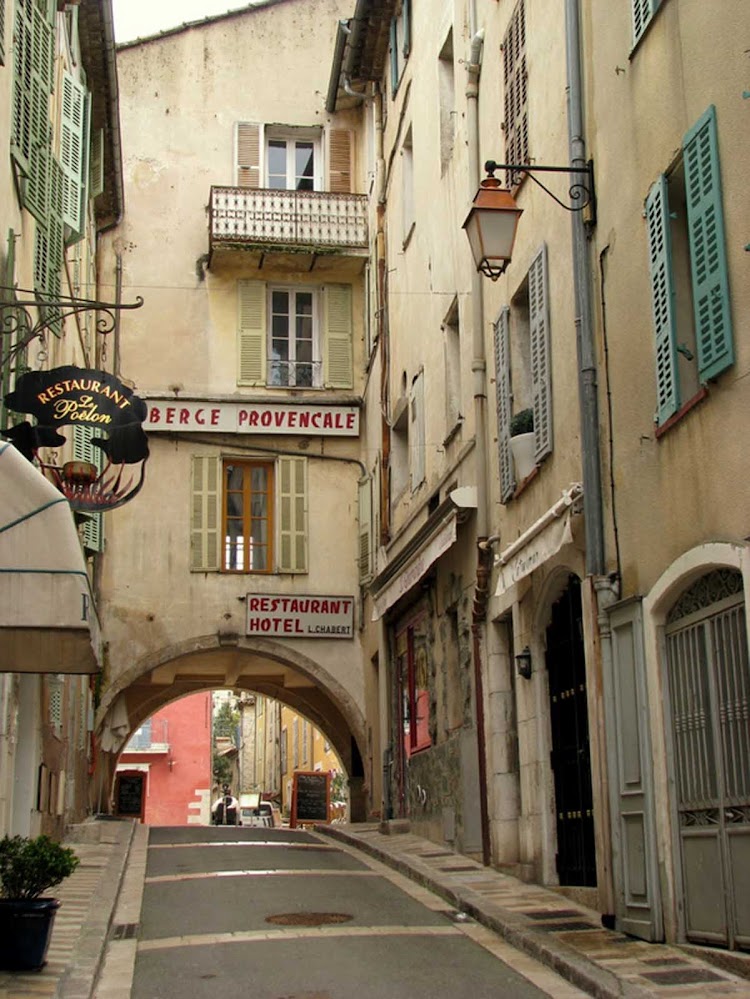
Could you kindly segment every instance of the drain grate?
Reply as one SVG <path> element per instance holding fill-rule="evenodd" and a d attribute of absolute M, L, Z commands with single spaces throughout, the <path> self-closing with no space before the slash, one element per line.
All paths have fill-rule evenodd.
<path fill-rule="evenodd" d="M 601 928 L 592 923 L 578 920 L 579 921 L 566 921 L 543 923 L 538 923 L 538 928 L 550 932 L 567 931 L 565 932 L 601 930 Z"/>
<path fill-rule="evenodd" d="M 581 914 L 580 910 L 566 909 L 544 909 L 540 910 L 523 910 L 523 914 L 533 919 L 546 921 L 560 919 L 580 918 Z"/>
<path fill-rule="evenodd" d="M 332 912 L 298 912 L 294 913 L 285 913 L 277 914 L 266 917 L 266 922 L 276 925 L 291 926 L 302 926 L 313 927 L 343 923 L 352 920 L 353 916 L 349 914 Z"/>
<path fill-rule="evenodd" d="M 473 866 L 451 866 L 441 867 L 438 869 L 442 872 L 476 872 L 478 868 L 472 865 Z"/>
<path fill-rule="evenodd" d="M 134 939 L 137 937 L 139 929 L 139 923 L 129 923 L 125 924 L 116 924 L 112 926 L 110 937 L 114 940 L 123 940 Z"/>
<path fill-rule="evenodd" d="M 683 985 L 727 981 L 724 977 L 707 970 L 692 968 L 687 969 L 646 973 L 641 973 L 642 977 L 655 984 L 664 985 Z"/>

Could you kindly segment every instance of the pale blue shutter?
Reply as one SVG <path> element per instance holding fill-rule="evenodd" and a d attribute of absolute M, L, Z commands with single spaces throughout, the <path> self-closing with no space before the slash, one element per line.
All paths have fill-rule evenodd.
<path fill-rule="evenodd" d="M 546 245 L 542 247 L 531 264 L 528 276 L 530 319 L 530 353 L 535 442 L 535 462 L 539 462 L 551 452 L 553 447 L 550 353 L 548 274 Z"/>
<path fill-rule="evenodd" d="M 679 408 L 679 389 L 675 347 L 676 340 L 674 300 L 675 292 L 672 271 L 670 222 L 666 176 L 662 175 L 650 190 L 646 203 L 646 215 L 648 236 L 650 275 L 652 295 L 652 311 L 655 335 L 657 398 L 656 423 L 662 424 Z"/>
<path fill-rule="evenodd" d="M 62 94 L 60 132 L 60 156 L 63 178 L 63 195 L 62 214 L 64 223 L 75 238 L 80 238 L 84 231 L 86 207 L 86 184 L 88 168 L 89 118 L 90 97 L 86 90 L 65 71 L 62 80 Z"/>
<path fill-rule="evenodd" d="M 279 549 L 278 572 L 303 573 L 308 572 L 307 541 L 308 530 L 307 525 L 308 516 L 307 505 L 307 463 L 305 458 L 289 457 L 280 457 L 278 461 L 278 497 L 280 530 L 279 531 Z"/>
<path fill-rule="evenodd" d="M 632 6 L 633 28 L 633 44 L 636 44 L 645 30 L 661 0 L 631 0 Z"/>
<path fill-rule="evenodd" d="M 92 438 L 102 436 L 102 431 L 86 424 L 75 424 L 73 430 L 73 454 L 74 460 L 92 463 L 100 473 L 104 464 L 104 458 L 102 449 L 92 444 Z M 103 513 L 91 513 L 87 514 L 82 529 L 83 541 L 85 548 L 98 552 L 102 552 L 103 544 Z"/>
<path fill-rule="evenodd" d="M 395 17 L 391 22 L 390 31 L 390 62 L 391 90 L 393 96 L 398 89 L 399 77 L 399 65 L 398 46 L 397 25 Z"/>
<path fill-rule="evenodd" d="M 264 282 L 240 279 L 237 283 L 238 301 L 238 373 L 237 382 L 241 385 L 266 385 L 266 286 Z"/>
<path fill-rule="evenodd" d="M 403 0 L 402 15 L 403 41 L 403 55 L 405 59 L 409 57 L 411 45 L 411 27 L 410 0 Z"/>
<path fill-rule="evenodd" d="M 509 324 L 510 310 L 505 306 L 493 327 L 495 364 L 497 432 L 500 479 L 501 502 L 506 502 L 513 494 L 515 486 L 510 447 L 511 392 L 510 381 L 510 335 Z"/>
<path fill-rule="evenodd" d="M 191 460 L 191 522 L 190 567 L 191 571 L 217 571 L 220 567 L 220 538 L 222 529 L 221 486 L 220 476 L 222 464 L 217 456 L 193 456 Z"/>
<path fill-rule="evenodd" d="M 734 362 L 734 355 L 726 258 L 715 107 L 711 106 L 684 138 L 684 161 L 694 313 L 699 373 L 702 383 L 715 377 Z"/>

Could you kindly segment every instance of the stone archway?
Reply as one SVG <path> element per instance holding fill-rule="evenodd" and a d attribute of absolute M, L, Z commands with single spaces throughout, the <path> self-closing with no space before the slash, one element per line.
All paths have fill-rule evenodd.
<path fill-rule="evenodd" d="M 214 634 L 192 638 L 176 645 L 165 647 L 135 663 L 116 678 L 106 690 L 95 719 L 95 732 L 98 751 L 92 790 L 94 808 L 109 812 L 111 789 L 118 755 L 131 733 L 156 710 L 184 695 L 210 689 L 234 689 L 260 693 L 288 705 L 325 733 L 349 775 L 351 815 L 353 821 L 364 821 L 367 811 L 362 748 L 366 745 L 364 716 L 351 695 L 316 661 L 300 652 L 268 639 L 233 636 L 229 642 Z"/>

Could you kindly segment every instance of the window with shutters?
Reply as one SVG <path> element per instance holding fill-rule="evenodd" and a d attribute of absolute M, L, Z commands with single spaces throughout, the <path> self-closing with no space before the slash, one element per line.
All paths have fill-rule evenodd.
<path fill-rule="evenodd" d="M 214 571 L 232 573 L 306 573 L 308 528 L 307 493 L 307 468 L 305 459 L 285 456 L 275 460 L 201 456 L 192 456 L 191 571 Z"/>
<path fill-rule="evenodd" d="M 103 470 L 105 458 L 103 450 L 92 442 L 94 438 L 100 438 L 106 435 L 103 431 L 88 424 L 73 424 L 73 460 L 90 463 L 96 467 L 98 473 Z M 100 553 L 103 549 L 103 513 L 87 513 L 77 515 L 83 518 L 80 530 L 84 548 Z"/>
<path fill-rule="evenodd" d="M 438 59 L 438 85 L 440 124 L 440 146 L 441 174 L 444 173 L 452 157 L 455 138 L 455 130 L 456 108 L 453 33 L 451 28 L 440 51 Z"/>
<path fill-rule="evenodd" d="M 506 164 L 522 164 L 529 163 L 529 134 L 528 119 L 526 38 L 525 23 L 525 0 L 519 0 L 513 12 L 503 43 L 504 115 L 505 149 Z M 506 182 L 510 188 L 512 181 L 509 173 Z"/>
<path fill-rule="evenodd" d="M 374 484 L 373 477 L 369 475 L 359 480 L 358 503 L 358 517 L 359 551 L 358 555 L 359 577 L 361 583 L 369 581 L 372 577 L 374 569 L 374 557 L 375 539 L 373 511 L 374 501 Z"/>
<path fill-rule="evenodd" d="M 353 151 L 353 134 L 347 129 L 271 125 L 255 122 L 238 122 L 235 126 L 235 184 L 240 187 L 258 189 L 309 192 L 353 193 L 352 159 Z"/>
<path fill-rule="evenodd" d="M 549 297 L 546 246 L 542 246 L 534 258 L 528 273 L 508 307 L 503 308 L 494 326 L 494 336 L 498 445 L 501 487 L 501 499 L 504 503 L 511 498 L 518 484 L 510 446 L 511 422 L 521 411 L 530 409 L 533 415 L 534 443 L 534 458 L 537 466 L 551 453 L 553 445 L 550 352 Z"/>
<path fill-rule="evenodd" d="M 75 242 L 83 236 L 85 227 L 88 171 L 90 115 L 91 99 L 87 90 L 74 80 L 70 74 L 64 71 L 62 79 L 62 92 L 60 126 L 60 161 L 62 172 L 62 213 L 67 242 Z"/>
<path fill-rule="evenodd" d="M 349 285 L 302 286 L 268 285 L 261 281 L 241 280 L 238 284 L 238 384 L 286 388 L 324 388 L 349 389 L 353 388 L 352 289 Z"/>
<path fill-rule="evenodd" d="M 632 6 L 633 32 L 633 46 L 637 43 L 644 33 L 662 4 L 662 0 L 631 0 Z"/>
<path fill-rule="evenodd" d="M 657 179 L 646 199 L 646 221 L 655 341 L 656 385 L 657 392 L 655 422 L 660 428 L 703 393 L 702 387 L 734 363 L 734 352 L 726 261 L 717 128 L 715 110 L 712 106 L 685 136 L 680 157 L 670 170 Z"/>
<path fill-rule="evenodd" d="M 397 7 L 397 12 L 390 25 L 390 60 L 391 82 L 391 96 L 395 98 L 410 51 L 411 40 L 410 29 L 410 0 L 401 0 Z"/>

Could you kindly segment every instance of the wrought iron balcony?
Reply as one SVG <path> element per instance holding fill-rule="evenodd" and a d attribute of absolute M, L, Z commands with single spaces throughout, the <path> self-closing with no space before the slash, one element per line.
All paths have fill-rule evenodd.
<path fill-rule="evenodd" d="M 329 253 L 353 251 L 357 256 L 367 249 L 367 197 L 362 195 L 213 186 L 210 198 L 210 249 L 231 246 L 252 246 L 289 252 L 295 251 Z"/>

